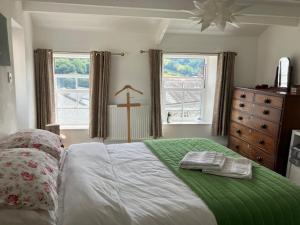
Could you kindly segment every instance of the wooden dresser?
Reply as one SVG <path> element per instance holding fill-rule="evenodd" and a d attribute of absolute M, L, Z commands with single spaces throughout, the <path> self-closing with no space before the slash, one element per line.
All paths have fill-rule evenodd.
<path fill-rule="evenodd" d="M 280 92 L 273 90 L 259 90 L 243 88 L 235 88 L 233 98 L 231 116 L 229 140 L 229 148 L 248 158 L 253 160 L 285 176 L 291 135 L 293 129 L 300 129 L 300 95 L 294 94 L 289 94 L 285 92 Z"/>

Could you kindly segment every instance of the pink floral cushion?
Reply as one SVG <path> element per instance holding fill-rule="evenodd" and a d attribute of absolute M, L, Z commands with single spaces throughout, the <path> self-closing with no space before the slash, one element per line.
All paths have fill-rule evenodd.
<path fill-rule="evenodd" d="M 61 144 L 62 146 L 61 140 L 59 136 L 55 134 L 45 130 L 33 129 L 29 129 L 31 130 L 23 130 L 13 134 L 0 141 L 0 149 L 21 148 L 34 148 L 45 152 L 51 155 L 57 159 L 59 160 L 61 155 Z"/>
<path fill-rule="evenodd" d="M 58 197 L 57 192 L 57 185 L 58 169 L 57 160 L 50 155 L 41 151 L 36 151 L 36 149 L 31 149 L 26 148 L 22 149 L 5 149 L 0 152 L 0 207 L 12 208 L 33 209 L 54 210 L 57 206 Z"/>

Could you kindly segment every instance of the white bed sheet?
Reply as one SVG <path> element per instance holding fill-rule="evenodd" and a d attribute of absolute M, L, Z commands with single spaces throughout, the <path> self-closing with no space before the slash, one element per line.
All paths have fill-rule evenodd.
<path fill-rule="evenodd" d="M 64 197 L 62 214 L 60 217 L 59 225 L 218 225 L 213 214 L 202 200 L 187 186 L 161 163 L 143 143 L 120 144 L 106 145 L 98 143 L 72 145 L 69 149 L 69 153 L 65 164 L 63 176 L 64 192 Z"/>

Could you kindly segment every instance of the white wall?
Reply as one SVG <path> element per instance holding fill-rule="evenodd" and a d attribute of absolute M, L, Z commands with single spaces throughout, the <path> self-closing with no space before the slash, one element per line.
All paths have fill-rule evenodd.
<path fill-rule="evenodd" d="M 14 68 L 12 40 L 12 18 L 22 29 L 26 30 L 28 25 L 30 25 L 22 9 L 22 5 L 21 1 L 9 0 L 0 0 L 0 12 L 7 18 L 9 43 L 11 60 L 11 67 L 6 67 L 0 66 L 0 135 L 7 134 L 11 133 L 15 131 L 19 128 L 17 123 L 18 119 L 16 112 L 17 107 L 16 100 L 15 78 L 13 75 L 13 81 L 10 83 L 8 83 L 7 74 L 10 70 L 14 75 Z M 29 77 L 33 77 L 33 71 L 26 67 L 26 72 L 22 75 Z M 24 41 L 29 42 L 32 40 L 28 32 L 26 31 Z M 32 58 L 25 58 L 28 65 L 32 64 L 33 60 Z M 28 48 L 27 47 L 25 56 L 31 55 L 27 52 L 33 50 Z M 27 108 L 23 110 L 27 112 L 29 108 L 33 106 L 27 104 Z M 32 95 L 27 95 L 27 100 L 35 97 Z M 28 83 L 23 83 L 27 87 Z M 27 121 L 27 118 L 22 118 Z"/>
<path fill-rule="evenodd" d="M 113 97 L 114 93 L 126 84 L 130 84 L 144 92 L 143 96 L 135 96 L 134 101 L 150 104 L 150 85 L 148 55 L 139 53 L 140 49 L 160 48 L 166 51 L 210 52 L 231 51 L 235 51 L 238 53 L 236 65 L 236 85 L 251 86 L 255 77 L 256 67 L 256 54 L 257 40 L 253 37 L 206 36 L 168 34 L 159 47 L 155 45 L 154 35 L 135 33 L 102 32 L 93 30 L 75 30 L 59 29 L 40 27 L 36 26 L 34 29 L 34 48 L 49 48 L 55 51 L 65 51 L 78 52 L 96 50 L 109 50 L 113 52 L 126 52 L 126 57 L 113 56 L 112 61 L 112 68 L 110 88 L 110 104 L 120 103 L 125 101 L 125 96 L 117 98 Z M 163 129 L 165 137 L 209 137 L 211 128 L 209 125 L 164 125 Z M 65 145 L 76 142 L 76 137 L 80 137 L 80 141 L 90 141 L 87 130 L 78 131 L 66 130 L 61 132 L 66 135 Z"/>
<path fill-rule="evenodd" d="M 27 86 L 27 100 L 28 108 L 27 106 L 28 118 L 28 128 L 35 128 L 36 126 L 36 114 L 35 89 L 34 68 L 33 47 L 33 29 L 31 17 L 29 13 L 28 12 L 24 12 L 25 42 L 25 54 L 26 70 Z"/>
<path fill-rule="evenodd" d="M 300 46 L 299 42 L 300 38 L 300 27 L 290 27 L 276 26 L 272 26 L 267 29 L 258 39 L 258 47 L 257 66 L 257 70 L 256 83 L 259 84 L 265 83 L 264 84 L 274 85 L 276 70 L 278 63 L 280 58 L 286 56 L 292 58 L 292 62 L 294 66 L 293 76 L 294 74 L 293 84 L 300 84 L 300 76 L 299 72 L 300 64 Z"/>
<path fill-rule="evenodd" d="M 13 55 L 14 71 L 15 82 L 16 104 L 17 121 L 17 125 L 19 129 L 23 129 L 28 127 L 28 110 L 26 110 L 27 106 L 27 85 L 23 85 L 27 83 L 26 75 L 25 46 L 25 42 L 24 29 L 20 26 L 13 20 L 12 26 L 12 38 L 13 52 L 12 50 Z"/>

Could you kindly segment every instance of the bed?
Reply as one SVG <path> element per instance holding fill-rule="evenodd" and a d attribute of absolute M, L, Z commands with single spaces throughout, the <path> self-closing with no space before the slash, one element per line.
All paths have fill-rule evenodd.
<path fill-rule="evenodd" d="M 212 150 L 222 152 L 227 156 L 236 157 L 241 157 L 227 148 L 207 139 L 176 139 L 172 140 L 151 140 L 137 143 L 105 145 L 101 143 L 88 143 L 76 144 L 69 147 L 60 168 L 58 206 L 55 211 L 8 209 L 0 209 L 0 225 L 7 225 L 119 225 L 242 225 L 300 225 L 300 189 L 285 178 L 253 162 L 253 179 L 247 180 L 220 177 L 212 175 L 204 174 L 198 171 L 184 170 L 180 169 L 178 163 L 187 152 L 198 150 Z"/>
<path fill-rule="evenodd" d="M 300 224 L 300 189 L 279 175 L 254 163 L 253 180 L 240 180 L 209 175 L 202 175 L 198 184 L 198 189 L 192 184 L 196 179 L 188 180 L 183 173 L 190 173 L 191 177 L 198 176 L 199 171 L 183 171 L 179 169 L 176 159 L 180 158 L 187 152 L 197 148 L 221 151 L 230 156 L 239 157 L 236 153 L 212 141 L 205 139 L 181 139 L 177 140 L 168 140 L 150 141 L 143 143 L 119 144 L 106 145 L 98 143 L 81 144 L 73 145 L 69 148 L 68 155 L 63 174 L 64 194 L 59 225 L 75 225 L 83 224 L 88 225 L 103 224 L 112 225 L 116 224 L 145 225 L 219 225 L 226 224 L 235 225 Z"/>

